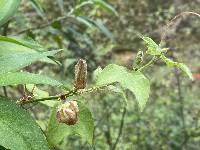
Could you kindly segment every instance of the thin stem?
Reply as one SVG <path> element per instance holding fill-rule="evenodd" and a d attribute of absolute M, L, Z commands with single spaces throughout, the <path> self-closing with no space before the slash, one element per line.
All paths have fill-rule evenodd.
<path fill-rule="evenodd" d="M 140 71 L 141 71 L 145 69 L 155 63 L 158 59 L 158 57 L 154 56 L 149 62 L 137 70 Z"/>
<path fill-rule="evenodd" d="M 64 20 L 68 18 L 75 18 L 73 17 L 75 16 L 71 15 L 67 14 L 69 15 L 62 16 L 52 20 L 53 21 L 50 21 L 46 23 L 41 24 L 37 26 L 26 29 L 23 30 L 16 33 L 16 35 L 22 34 L 28 31 L 36 30 L 45 28 L 49 26 L 55 22 Z"/>
<path fill-rule="evenodd" d="M 178 97 L 180 105 L 180 115 L 182 122 L 182 126 L 184 137 L 183 136 L 183 141 L 181 145 L 182 149 L 184 146 L 187 146 L 187 144 L 189 137 L 187 134 L 185 121 L 184 110 L 184 105 L 185 107 L 184 102 L 184 98 L 182 94 L 181 83 L 180 74 L 177 69 L 175 69 L 175 73 L 177 82 L 178 93 Z"/>
<path fill-rule="evenodd" d="M 112 150 L 115 150 L 120 139 L 124 125 L 125 116 L 126 112 L 126 106 L 124 106 L 122 116 L 119 130 L 117 138 L 113 146 Z"/>
<path fill-rule="evenodd" d="M 169 29 L 171 25 L 174 25 L 172 24 L 176 21 L 175 20 L 182 16 L 187 15 L 194 15 L 200 17 L 200 14 L 199 14 L 195 12 L 189 11 L 185 11 L 187 12 L 182 12 L 178 14 L 173 18 L 169 21 L 165 27 L 164 32 L 163 31 L 161 35 L 161 39 L 160 43 L 162 43 L 166 35 L 167 30 Z"/>
<path fill-rule="evenodd" d="M 25 100 L 21 100 L 17 101 L 17 103 L 22 105 L 26 104 L 33 103 L 41 101 L 52 100 L 56 100 L 60 99 L 61 96 L 63 100 L 63 98 L 66 99 L 68 97 L 75 95 L 79 95 L 85 93 L 89 93 L 100 90 L 103 90 L 109 86 L 110 85 L 103 85 L 105 86 L 95 87 L 94 87 L 86 89 L 82 89 L 77 91 L 78 90 L 71 90 L 66 92 L 68 93 L 63 94 L 55 95 L 57 96 L 52 96 L 44 98 L 37 99 Z"/>

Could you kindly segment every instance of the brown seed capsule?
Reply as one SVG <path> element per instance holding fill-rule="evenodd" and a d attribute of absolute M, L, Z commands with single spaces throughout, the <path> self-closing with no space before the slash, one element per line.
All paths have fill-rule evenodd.
<path fill-rule="evenodd" d="M 77 102 L 75 101 L 67 101 L 67 102 L 63 104 L 58 108 L 56 116 L 57 120 L 61 123 L 64 123 L 68 125 L 73 125 L 77 123 L 78 119 L 78 111 L 79 111 Z"/>
<path fill-rule="evenodd" d="M 85 60 L 81 59 L 80 58 L 75 66 L 75 76 L 74 87 L 76 90 L 83 89 L 86 87 L 87 77 L 87 64 Z"/>

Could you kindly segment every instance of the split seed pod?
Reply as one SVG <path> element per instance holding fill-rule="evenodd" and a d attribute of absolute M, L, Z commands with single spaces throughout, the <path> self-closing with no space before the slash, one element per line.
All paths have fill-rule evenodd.
<path fill-rule="evenodd" d="M 58 122 L 67 124 L 68 125 L 73 125 L 77 123 L 78 119 L 78 111 L 79 113 L 78 105 L 76 101 L 68 101 L 66 102 L 59 107 L 57 111 L 56 117 L 58 121 Z"/>
<path fill-rule="evenodd" d="M 84 89 L 86 87 L 87 77 L 87 64 L 85 60 L 81 59 L 80 58 L 75 66 L 75 77 L 74 86 L 75 90 Z"/>

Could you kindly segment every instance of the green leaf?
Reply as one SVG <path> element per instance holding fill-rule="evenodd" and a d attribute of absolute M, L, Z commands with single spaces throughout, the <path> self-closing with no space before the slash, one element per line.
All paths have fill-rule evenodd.
<path fill-rule="evenodd" d="M 44 19 L 45 19 L 45 16 L 44 11 L 39 1 L 37 0 L 30 0 L 31 3 L 34 8 L 39 15 Z"/>
<path fill-rule="evenodd" d="M 110 5 L 104 1 L 102 0 L 93 0 L 91 1 L 98 5 L 102 8 L 112 13 L 117 16 L 118 16 L 118 14 L 116 10 Z"/>
<path fill-rule="evenodd" d="M 88 141 L 91 145 L 92 144 L 93 134 L 94 127 L 92 115 L 90 111 L 83 103 L 79 102 L 78 103 L 79 108 L 78 119 L 78 123 L 73 126 L 69 126 L 65 124 L 61 123 L 58 123 L 57 119 L 56 121 L 56 114 L 57 106 L 59 105 L 56 105 L 52 111 L 50 118 L 48 127 L 47 132 L 47 139 L 49 143 L 50 146 L 54 146 L 61 142 L 64 138 L 70 134 L 76 134 L 80 135 L 83 139 Z"/>
<path fill-rule="evenodd" d="M 16 44 L 8 42 L 0 41 L 0 56 L 13 54 L 14 53 L 20 53 L 24 52 L 31 53 L 35 52 L 35 50 L 29 48 Z"/>
<path fill-rule="evenodd" d="M 157 55 L 161 55 L 162 51 L 160 47 L 158 47 L 160 46 L 156 44 L 151 38 L 147 37 L 142 37 L 142 38 L 146 44 L 148 49 L 147 50 L 147 54 L 154 55 L 154 56 Z"/>
<path fill-rule="evenodd" d="M 63 84 L 55 80 L 43 75 L 29 73 L 27 72 L 16 72 L 14 73 L 9 73 L 0 75 L 0 86 L 14 85 L 21 84 L 47 84 L 53 86 L 62 87 L 63 85 Z"/>
<path fill-rule="evenodd" d="M 41 130 L 37 124 L 26 111 L 14 103 L 9 100 L 4 98 L 0 98 L 0 140 L 0 145 L 8 149 L 15 150 L 47 150 L 49 149 L 47 145 L 46 139 Z"/>
<path fill-rule="evenodd" d="M 78 21 L 83 24 L 90 28 L 94 27 L 92 26 L 94 25 L 90 23 L 86 18 L 82 17 L 76 17 L 77 21 Z"/>
<path fill-rule="evenodd" d="M 13 37 L 0 36 L 0 41 L 8 42 L 11 43 L 16 44 L 32 49 L 39 51 L 45 51 L 47 50 L 38 43 L 32 39 L 27 37 L 28 38 Z"/>
<path fill-rule="evenodd" d="M 64 0 L 57 0 L 57 2 L 62 13 L 64 12 Z"/>
<path fill-rule="evenodd" d="M 32 45 L 31 45 L 33 49 L 18 44 L 5 41 L 0 41 L 0 56 L 13 54 L 16 53 L 14 54 L 25 52 L 30 53 L 34 53 L 34 52 L 36 53 L 40 51 L 47 51 L 46 49 L 41 46 L 36 42 L 32 40 L 28 40 L 20 39 L 24 41 L 22 42 L 26 42 L 27 45 L 29 41 Z M 56 64 L 54 61 L 48 58 L 43 58 L 39 60 L 47 63 Z"/>
<path fill-rule="evenodd" d="M 194 80 L 193 76 L 189 68 L 183 63 L 175 62 L 172 60 L 168 58 L 163 55 L 161 57 L 164 62 L 170 67 L 176 67 L 180 69 L 192 80 Z"/>
<path fill-rule="evenodd" d="M 14 15 L 17 10 L 18 6 L 19 7 L 21 0 L 1 0 L 0 3 L 0 26 L 7 22 L 10 18 L 11 17 Z"/>
<path fill-rule="evenodd" d="M 178 63 L 178 68 L 180 68 L 183 72 L 187 73 L 185 74 L 189 76 L 188 77 L 192 80 L 194 80 L 194 78 L 192 74 L 190 69 L 183 63 Z"/>
<path fill-rule="evenodd" d="M 138 72 L 130 72 L 124 67 L 113 64 L 109 64 L 111 65 L 106 66 L 103 70 L 98 76 L 97 80 L 97 84 L 98 86 L 107 85 L 113 83 L 118 82 L 123 88 L 128 89 L 134 93 L 138 102 L 141 111 L 143 110 L 147 101 L 149 97 L 150 89 L 150 85 L 149 81 L 142 73 Z"/>
<path fill-rule="evenodd" d="M 95 21 L 92 22 L 96 25 L 97 28 L 98 26 L 99 30 L 103 32 L 109 39 L 113 40 L 113 36 L 111 32 L 103 23 L 100 19 L 98 19 Z"/>
<path fill-rule="evenodd" d="M 49 93 L 46 91 L 44 91 L 38 88 L 36 85 L 32 84 L 27 84 L 26 87 L 29 92 L 32 92 L 33 87 L 34 88 L 33 93 L 35 99 L 46 98 L 44 97 L 49 97 Z M 57 102 L 58 101 L 49 100 L 45 100 L 47 101 L 40 101 L 40 103 L 45 105 L 49 107 L 54 107 Z"/>
<path fill-rule="evenodd" d="M 36 61 L 40 59 L 44 58 L 48 56 L 52 56 L 58 52 L 60 51 L 56 50 L 55 51 L 51 51 L 40 53 L 20 53 L 8 55 L 2 56 L 0 58 L 0 74 L 3 74 L 20 70 L 21 69 L 26 66 L 27 66 Z"/>
<path fill-rule="evenodd" d="M 97 80 L 98 76 L 102 71 L 102 68 L 99 66 L 93 73 L 93 77 L 94 81 Z"/>

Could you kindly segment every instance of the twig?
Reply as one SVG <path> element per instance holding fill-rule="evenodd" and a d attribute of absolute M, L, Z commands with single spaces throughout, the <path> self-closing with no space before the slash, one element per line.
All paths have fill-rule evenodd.
<path fill-rule="evenodd" d="M 38 99 L 25 100 L 21 100 L 17 101 L 17 103 L 22 105 L 26 104 L 33 103 L 41 101 L 52 100 L 56 100 L 60 99 L 61 96 L 63 98 L 61 99 L 66 99 L 68 97 L 75 95 L 79 95 L 85 93 L 90 93 L 94 91 L 103 90 L 109 86 L 110 85 L 104 85 L 102 86 L 89 88 L 87 89 L 82 89 L 77 91 L 75 90 L 66 91 L 68 92 L 64 94 L 55 95 L 57 96 L 52 96 L 44 98 Z"/>
<path fill-rule="evenodd" d="M 72 15 L 67 14 L 69 15 L 65 15 L 52 20 L 46 23 L 41 24 L 37 26 L 25 29 L 16 33 L 16 35 L 22 34 L 28 31 L 37 30 L 45 28 L 49 26 L 55 22 L 64 20 L 68 18 L 74 18 L 74 16 Z"/>
<path fill-rule="evenodd" d="M 166 33 L 170 26 L 173 25 L 174 21 L 175 23 L 175 20 L 182 16 L 187 15 L 194 15 L 200 17 L 200 14 L 199 14 L 195 12 L 189 11 L 184 11 L 186 12 L 182 12 L 178 14 L 168 22 L 164 29 L 164 33 L 163 31 L 161 35 L 161 41 L 160 42 L 161 44 L 164 39 L 166 35 Z"/>
<path fill-rule="evenodd" d="M 117 138 L 113 146 L 112 150 L 115 150 L 120 139 L 124 125 L 124 121 L 126 112 L 126 106 L 124 106 L 122 116 L 119 130 Z"/>
<path fill-rule="evenodd" d="M 145 69 L 155 63 L 159 58 L 156 56 L 154 56 L 149 62 L 137 70 L 140 71 L 141 71 Z"/>

